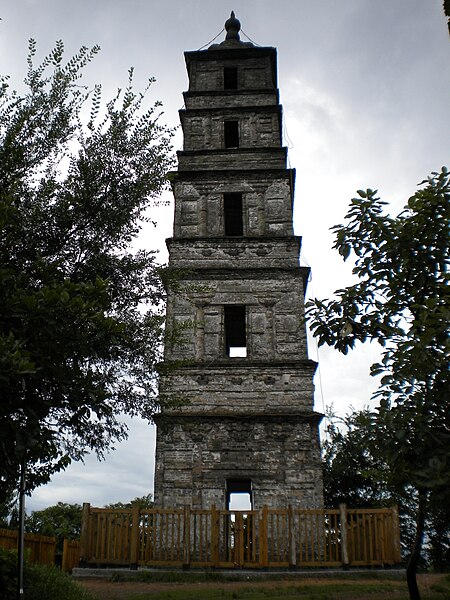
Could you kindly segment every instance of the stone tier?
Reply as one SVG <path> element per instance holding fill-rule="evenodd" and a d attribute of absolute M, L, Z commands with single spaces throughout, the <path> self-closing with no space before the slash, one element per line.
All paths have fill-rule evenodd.
<path fill-rule="evenodd" d="M 278 90 L 257 89 L 255 90 L 229 90 L 194 92 L 183 92 L 186 109 L 190 110 L 200 109 L 235 108 L 279 105 L 279 94 Z"/>
<path fill-rule="evenodd" d="M 323 503 L 320 455 L 318 440 L 318 426 L 322 417 L 316 413 L 283 415 L 259 415 L 254 413 L 246 416 L 223 415 L 219 420 L 216 416 L 197 415 L 177 416 L 155 416 L 158 427 L 158 438 L 155 485 L 155 504 L 162 507 L 181 507 L 191 505 L 194 509 L 215 505 L 219 508 L 224 505 L 225 493 L 225 482 L 229 479 L 250 479 L 252 484 L 253 508 L 258 509 L 265 505 L 275 509 L 288 506 L 308 508 L 321 507 Z M 158 460 L 159 456 L 164 456 L 164 461 Z M 164 480 L 164 486 L 159 485 Z"/>
<path fill-rule="evenodd" d="M 292 203 L 295 179 L 295 170 L 260 170 L 210 171 L 206 173 L 197 171 L 186 171 L 170 175 L 175 199 L 174 237 L 186 238 L 219 237 L 224 238 L 224 193 L 242 193 L 243 216 L 243 237 L 267 237 L 267 242 L 272 241 L 268 238 L 293 236 L 292 217 Z"/>
<path fill-rule="evenodd" d="M 219 90 L 223 89 L 223 67 L 236 67 L 238 71 L 239 89 L 249 91 L 257 89 L 277 89 L 277 79 L 276 49 L 271 47 L 255 48 L 221 49 L 210 49 L 203 51 L 197 51 L 185 52 L 185 57 L 189 80 L 189 91 L 199 92 Z"/>
<path fill-rule="evenodd" d="M 271 106 L 253 106 L 230 108 L 219 107 L 215 109 L 189 110 L 179 110 L 184 139 L 183 150 L 200 150 L 225 149 L 224 128 L 224 121 L 229 120 L 234 120 L 238 122 L 239 132 L 239 148 L 245 149 L 250 148 L 265 148 L 282 147 L 282 109 L 280 105 Z"/>
<path fill-rule="evenodd" d="M 177 265 L 178 269 L 217 268 L 218 263 L 224 269 L 257 268 L 271 268 L 275 269 L 298 268 L 299 264 L 299 256 L 301 241 L 300 237 L 269 238 L 265 237 L 213 238 L 200 238 L 169 238 L 166 242 L 170 255 L 171 264 Z"/>
<path fill-rule="evenodd" d="M 271 147 L 273 148 L 241 148 L 229 149 L 177 151 L 178 163 L 178 170 L 182 172 L 191 171 L 206 171 L 220 170 L 224 171 L 231 170 L 246 170 L 285 169 L 287 162 L 287 148 Z"/>
<path fill-rule="evenodd" d="M 302 318 L 304 314 L 303 298 L 309 269 L 298 267 L 294 269 L 197 269 L 180 273 L 176 295 L 170 293 L 167 311 L 167 330 L 180 333 L 173 340 L 168 336 L 165 346 L 166 360 L 185 360 L 204 359 L 208 361 L 219 361 L 225 357 L 224 310 L 225 305 L 238 305 L 246 307 L 246 334 L 247 361 L 270 360 L 290 361 L 307 358 L 307 341 L 305 328 Z M 234 363 L 228 362 L 229 368 Z"/>
<path fill-rule="evenodd" d="M 221 365 L 219 360 L 212 365 L 205 362 L 199 362 L 177 367 L 171 374 L 170 363 L 165 363 L 164 369 L 168 374 L 161 377 L 160 391 L 161 399 L 168 398 L 179 400 L 183 407 L 165 408 L 164 413 L 168 415 L 177 414 L 204 414 L 220 416 L 226 415 L 275 414 L 308 414 L 312 411 L 311 400 L 314 389 L 312 380 L 317 364 L 312 361 L 283 362 L 279 361 L 246 363 L 245 359 L 231 358 L 223 360 Z"/>

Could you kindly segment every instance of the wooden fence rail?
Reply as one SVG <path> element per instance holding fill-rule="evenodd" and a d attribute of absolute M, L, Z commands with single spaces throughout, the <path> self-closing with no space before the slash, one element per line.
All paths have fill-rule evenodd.
<path fill-rule="evenodd" d="M 29 554 L 29 558 L 30 562 L 41 564 L 54 564 L 55 560 L 56 538 L 30 533 L 25 533 L 24 547 Z M 0 529 L 0 547 L 8 550 L 13 549 L 17 549 L 17 542 L 18 532 L 14 530 Z"/>
<path fill-rule="evenodd" d="M 261 510 L 239 511 L 220 510 L 215 508 L 200 510 L 187 507 L 183 509 L 99 509 L 84 503 L 80 549 L 80 563 L 86 565 L 204 567 L 237 568 L 352 566 L 390 565 L 401 561 L 397 508 L 371 509 L 347 509 L 344 504 L 337 509 L 270 509 L 264 506 Z"/>

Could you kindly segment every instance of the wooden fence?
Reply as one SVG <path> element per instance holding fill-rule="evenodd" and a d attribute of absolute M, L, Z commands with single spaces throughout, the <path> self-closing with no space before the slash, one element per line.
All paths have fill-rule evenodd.
<path fill-rule="evenodd" d="M 229 568 L 375 566 L 390 565 L 401 561 L 397 509 L 348 509 L 342 504 L 339 509 L 270 509 L 265 507 L 260 510 L 242 511 L 219 510 L 215 508 L 200 510 L 187 508 L 181 509 L 100 509 L 84 504 L 80 547 L 80 564 L 87 565 L 202 567 Z"/>
<path fill-rule="evenodd" d="M 28 558 L 31 562 L 41 564 L 54 564 L 55 560 L 56 538 L 52 537 L 44 536 L 37 534 L 26 533 L 24 537 L 24 545 L 25 549 L 28 553 Z M 18 541 L 17 543 L 18 532 L 14 530 L 0 529 L 0 547 L 8 550 L 11 549 L 17 549 Z"/>
<path fill-rule="evenodd" d="M 62 558 L 61 569 L 66 572 L 71 572 L 73 568 L 78 567 L 80 562 L 80 544 L 79 540 L 72 540 L 64 539 L 63 546 L 63 551 Z"/>

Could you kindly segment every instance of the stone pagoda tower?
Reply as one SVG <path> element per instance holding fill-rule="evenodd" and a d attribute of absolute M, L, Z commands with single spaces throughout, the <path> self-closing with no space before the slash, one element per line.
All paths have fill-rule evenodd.
<path fill-rule="evenodd" d="M 240 24 L 233 12 L 226 23 L 226 40 L 203 51 L 185 52 L 190 90 L 184 93 L 185 107 L 180 113 L 185 146 L 178 154 L 179 165 L 172 182 L 175 201 L 174 234 L 168 242 L 171 268 L 182 270 L 177 287 L 168 290 L 167 321 L 168 335 L 165 350 L 165 369 L 160 382 L 161 397 L 179 400 L 179 404 L 163 408 L 157 420 L 155 503 L 157 507 L 227 508 L 232 493 L 249 493 L 252 508 L 321 507 L 323 502 L 318 426 L 322 416 L 313 411 L 313 376 L 317 365 L 307 357 L 303 301 L 309 270 L 299 266 L 300 238 L 293 236 L 292 215 L 295 171 L 286 168 L 287 150 L 282 144 L 282 113 L 277 86 L 277 49 L 239 41 Z"/>

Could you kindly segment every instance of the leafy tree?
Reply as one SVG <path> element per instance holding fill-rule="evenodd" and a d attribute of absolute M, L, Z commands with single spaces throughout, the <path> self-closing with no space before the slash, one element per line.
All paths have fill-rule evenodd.
<path fill-rule="evenodd" d="M 81 524 L 81 506 L 78 504 L 72 504 L 59 502 L 55 505 L 51 506 L 39 511 L 33 511 L 25 520 L 25 528 L 27 532 L 39 534 L 56 538 L 56 562 L 60 564 L 62 556 L 64 539 L 74 540 L 80 538 Z"/>
<path fill-rule="evenodd" d="M 420 558 L 426 516 L 429 509 L 431 496 L 444 498 L 450 478 L 449 338 L 447 329 L 450 315 L 448 291 L 448 235 L 450 204 L 449 174 L 444 166 L 440 173 L 433 173 L 410 199 L 402 212 L 395 218 L 383 213 L 385 203 L 376 197 L 377 192 L 370 189 L 358 192 L 359 197 L 352 200 L 345 225 L 335 225 L 336 240 L 334 246 L 345 260 L 353 253 L 355 257 L 353 272 L 358 278 L 357 284 L 335 291 L 336 299 L 320 301 L 316 299 L 307 304 L 307 318 L 319 344 L 329 344 L 344 353 L 355 347 L 356 342 L 377 341 L 383 346 L 381 362 L 371 366 L 371 375 L 381 375 L 380 385 L 374 396 L 380 402 L 373 415 L 373 426 L 380 441 L 379 448 L 398 489 L 411 487 L 417 491 L 416 531 L 407 566 L 407 576 L 411 599 L 420 598 L 416 580 L 416 572 Z"/>
<path fill-rule="evenodd" d="M 385 462 L 380 454 L 374 451 L 374 438 L 370 411 L 366 409 L 358 412 L 353 412 L 343 417 L 338 417 L 328 410 L 326 433 L 322 446 L 322 455 L 324 486 L 324 501 L 326 506 L 332 508 L 343 502 L 351 507 L 358 507 L 391 506 L 395 501 L 387 483 L 389 473 Z"/>
<path fill-rule="evenodd" d="M 164 291 L 154 253 L 130 248 L 150 207 L 166 185 L 166 174 L 172 163 L 170 140 L 172 132 L 159 122 L 159 102 L 146 109 L 145 93 L 133 92 L 131 69 L 127 87 L 103 107 L 100 86 L 89 92 L 79 84 L 83 69 L 100 49 L 83 47 L 75 57 L 63 62 L 63 42 L 59 42 L 38 67 L 33 64 L 37 45 L 30 41 L 25 94 L 11 90 L 6 76 L 0 80 L 0 504 L 15 485 L 21 462 L 28 462 L 28 490 L 46 481 L 56 472 L 93 449 L 100 457 L 114 442 L 126 436 L 126 427 L 120 420 L 120 412 L 150 418 L 157 407 L 155 396 L 155 365 L 159 358 Z"/>
<path fill-rule="evenodd" d="M 54 537 L 61 539 L 78 539 L 80 535 L 81 525 L 81 505 L 59 502 L 55 505 L 51 506 L 39 511 L 34 511 L 26 518 L 26 528 L 28 532 Z"/>
<path fill-rule="evenodd" d="M 137 497 L 130 501 L 125 503 L 121 502 L 111 503 L 105 506 L 105 508 L 116 509 L 126 509 L 133 508 L 137 506 L 141 509 L 151 508 L 155 505 L 152 499 L 152 494 L 148 494 L 141 497 Z"/>
<path fill-rule="evenodd" d="M 2 494 L 3 502 L 0 503 L 0 528 L 11 528 L 14 524 L 14 518 L 16 500 L 15 495 L 13 490 L 11 490 Z"/>
<path fill-rule="evenodd" d="M 397 477 L 392 472 L 383 456 L 383 440 L 379 438 L 370 410 L 367 408 L 360 411 L 354 411 L 344 417 L 338 417 L 328 410 L 326 435 L 322 445 L 322 452 L 324 483 L 324 498 L 327 506 L 334 507 L 338 503 L 345 503 L 352 507 L 383 506 L 398 505 L 400 514 L 401 545 L 402 553 L 406 555 L 414 540 L 418 493 L 413 486 L 397 486 Z M 438 572 L 450 569 L 450 498 L 447 492 L 446 502 L 442 502 L 444 490 L 438 489 L 430 491 L 429 504 L 426 519 L 426 529 L 427 533 L 423 564 L 430 566 Z"/>
<path fill-rule="evenodd" d="M 449 35 L 450 33 L 450 0 L 444 0 L 443 5 L 443 7 L 444 13 L 447 18 L 447 23 L 449 31 Z"/>

